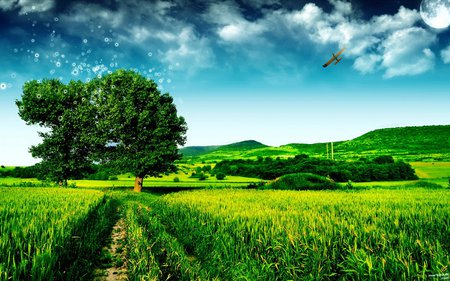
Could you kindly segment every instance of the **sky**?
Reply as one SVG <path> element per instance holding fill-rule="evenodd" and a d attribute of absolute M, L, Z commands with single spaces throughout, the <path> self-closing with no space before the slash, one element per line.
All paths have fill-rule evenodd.
<path fill-rule="evenodd" d="M 218 145 L 253 139 L 268 145 L 277 146 L 290 143 L 309 143 L 348 140 L 375 129 L 391 127 L 450 124 L 450 28 L 434 28 L 426 24 L 419 12 L 421 0 L 366 1 L 314 0 L 306 1 L 264 0 L 194 1 L 179 0 L 161 1 L 128 0 L 63 1 L 51 0 L 0 0 L 0 165 L 28 165 L 39 162 L 28 153 L 29 147 L 40 142 L 37 132 L 46 129 L 27 125 L 18 115 L 15 100 L 20 99 L 23 83 L 33 79 L 55 78 L 67 83 L 71 80 L 85 81 L 121 68 L 132 69 L 157 82 L 161 91 L 170 93 L 174 98 L 179 114 L 186 118 L 188 129 L 186 146 L 201 145 Z M 323 68 L 323 64 L 345 46 L 340 63 Z M 442 20 L 450 22 L 449 10 L 439 10 Z"/>

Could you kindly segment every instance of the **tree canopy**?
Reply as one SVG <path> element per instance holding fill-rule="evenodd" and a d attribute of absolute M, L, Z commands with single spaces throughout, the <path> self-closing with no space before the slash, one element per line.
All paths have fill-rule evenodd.
<path fill-rule="evenodd" d="M 21 118 L 29 124 L 37 124 L 47 129 L 39 133 L 44 142 L 30 148 L 32 156 L 42 158 L 42 166 L 50 179 L 66 184 L 68 179 L 78 176 L 91 167 L 93 161 L 104 163 L 120 172 L 131 172 L 136 176 L 135 191 L 141 191 L 144 176 L 159 176 L 163 173 L 174 171 L 176 168 L 173 162 L 180 158 L 177 147 L 184 144 L 187 126 L 183 117 L 177 115 L 177 111 L 172 98 L 168 93 L 163 94 L 159 91 L 155 82 L 133 71 L 119 70 L 86 83 L 72 81 L 66 85 L 57 80 L 32 81 L 25 83 L 21 100 L 16 101 Z"/>
<path fill-rule="evenodd" d="M 176 167 L 173 162 L 181 158 L 177 147 L 184 144 L 187 126 L 183 117 L 177 115 L 177 111 L 172 98 L 169 94 L 161 94 L 154 82 L 132 71 L 119 70 L 113 73 L 92 81 L 88 86 L 93 95 L 92 99 L 97 109 L 96 121 L 98 136 L 103 138 L 105 145 L 98 155 L 101 161 L 121 171 L 132 172 L 136 177 L 135 190 L 140 192 L 144 176 L 159 176 L 163 173 L 175 171 Z"/>

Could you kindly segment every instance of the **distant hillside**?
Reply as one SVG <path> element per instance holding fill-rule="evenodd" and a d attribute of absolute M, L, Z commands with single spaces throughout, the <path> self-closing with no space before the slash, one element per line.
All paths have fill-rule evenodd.
<path fill-rule="evenodd" d="M 184 154 L 183 155 L 183 157 L 194 157 L 209 153 L 210 152 L 217 150 L 220 146 L 188 146 L 190 147 L 185 147 L 180 149 L 180 153 Z"/>
<path fill-rule="evenodd" d="M 222 146 L 219 147 L 218 150 L 227 151 L 233 150 L 246 151 L 256 149 L 264 148 L 269 146 L 253 140 L 246 140 L 248 141 L 244 141 L 230 144 Z"/>
<path fill-rule="evenodd" d="M 404 127 L 396 128 L 390 128 L 374 130 L 352 140 L 346 141 L 334 142 L 334 154 L 337 159 L 357 159 L 363 157 L 373 157 L 379 155 L 391 155 L 408 161 L 437 160 L 443 160 L 450 161 L 450 125 L 443 125 L 439 126 Z M 326 143 L 304 144 L 298 144 L 294 143 L 275 147 L 268 146 L 256 141 L 251 140 L 220 146 L 188 147 L 180 149 L 183 154 L 185 160 L 191 159 L 195 159 L 203 161 L 217 161 L 225 159 L 266 157 L 291 157 L 300 154 L 307 154 L 314 157 L 326 157 Z M 329 145 L 329 157 L 331 153 Z"/>

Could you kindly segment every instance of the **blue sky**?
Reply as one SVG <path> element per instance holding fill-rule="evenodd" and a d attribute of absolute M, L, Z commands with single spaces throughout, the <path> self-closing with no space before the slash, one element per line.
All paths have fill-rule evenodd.
<path fill-rule="evenodd" d="M 43 129 L 26 125 L 18 116 L 14 101 L 20 97 L 23 83 L 31 79 L 56 78 L 66 83 L 72 79 L 85 81 L 119 68 L 133 69 L 158 82 L 161 90 L 174 96 L 179 112 L 188 122 L 187 145 L 216 145 L 251 139 L 275 146 L 290 143 L 310 143 L 352 139 L 371 130 L 386 127 L 450 124 L 450 28 L 436 29 L 425 24 L 419 13 L 420 1 L 337 1 L 232 0 L 228 1 L 151 1 L 137 0 L 125 1 L 103 0 L 92 1 L 20 0 L 0 1 L 0 119 L 0 165 L 28 165 L 37 161 L 28 152 L 28 148 L 40 141 L 36 132 Z M 343 47 L 347 48 L 339 64 L 323 68 L 322 64 Z"/>

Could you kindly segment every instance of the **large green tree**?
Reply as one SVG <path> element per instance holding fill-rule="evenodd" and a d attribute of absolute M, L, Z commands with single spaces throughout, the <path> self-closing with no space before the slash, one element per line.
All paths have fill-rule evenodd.
<path fill-rule="evenodd" d="M 20 116 L 28 125 L 37 124 L 44 128 L 44 132 L 38 132 L 42 139 L 42 143 L 31 147 L 30 151 L 33 157 L 42 158 L 40 167 L 49 179 L 58 182 L 66 187 L 68 179 L 79 177 L 91 167 L 92 162 L 90 156 L 95 147 L 95 143 L 88 137 L 92 132 L 88 131 L 91 127 L 92 113 L 89 101 L 89 95 L 83 83 L 73 81 L 66 85 L 57 79 L 40 81 L 34 80 L 24 84 L 21 99 L 16 101 Z"/>
<path fill-rule="evenodd" d="M 97 151 L 97 156 L 100 161 L 123 172 L 132 172 L 135 177 L 134 191 L 141 192 L 145 176 L 159 176 L 164 173 L 176 171 L 174 161 L 181 158 L 177 147 L 184 144 L 187 126 L 183 117 L 177 115 L 177 111 L 172 98 L 169 94 L 162 94 L 154 82 L 133 71 L 119 70 L 115 72 L 93 80 L 86 86 L 91 94 L 92 103 L 96 109 L 96 117 L 95 121 L 97 134 L 93 135 L 95 143 L 101 138 L 104 143 L 103 149 Z"/>

